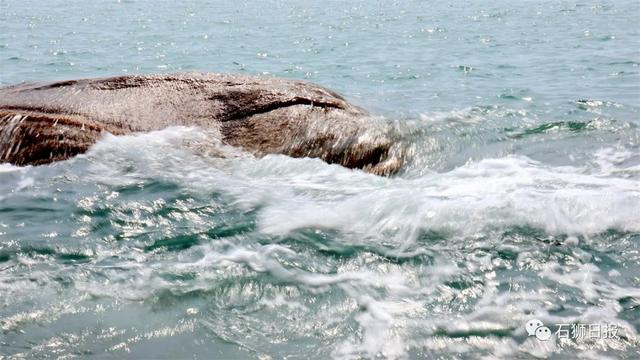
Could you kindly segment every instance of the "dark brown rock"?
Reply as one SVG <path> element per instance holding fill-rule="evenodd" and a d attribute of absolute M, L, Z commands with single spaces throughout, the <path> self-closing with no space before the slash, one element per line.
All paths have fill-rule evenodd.
<path fill-rule="evenodd" d="M 379 174 L 388 174 L 397 170 L 403 161 L 393 150 L 394 140 L 386 125 L 377 122 L 333 92 L 313 84 L 295 80 L 222 74 L 179 74 L 175 75 L 129 76 L 97 79 L 75 80 L 42 84 L 23 84 L 0 88 L 0 161 L 21 165 L 37 165 L 65 159 L 85 151 L 106 131 L 117 135 L 164 129 L 169 126 L 199 126 L 218 134 L 224 143 L 241 147 L 258 155 L 276 153 L 299 157 L 316 157 L 351 168 L 359 168 Z"/>

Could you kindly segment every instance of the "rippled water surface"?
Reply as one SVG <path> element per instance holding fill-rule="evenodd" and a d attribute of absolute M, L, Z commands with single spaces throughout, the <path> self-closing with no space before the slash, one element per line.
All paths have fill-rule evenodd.
<path fill-rule="evenodd" d="M 395 177 L 380 177 L 315 160 L 272 155 L 259 159 L 219 144 L 200 129 L 178 127 L 136 136 L 107 136 L 84 155 L 48 166 L 19 168 L 0 164 L 0 358 L 256 358 L 260 359 L 443 358 L 638 358 L 640 354 L 640 155 L 640 5 L 639 1 L 399 2 L 307 2 L 31 1 L 0 0 L 0 84 L 123 74 L 189 71 L 235 72 L 306 79 L 337 90 L 354 103 L 382 116 L 401 132 L 409 150 L 406 168 Z M 558 324 L 614 324 L 619 332 L 613 338 L 580 337 L 542 341 L 528 335 L 524 324 L 535 317 L 555 331 Z M 207 156 L 211 149 L 227 154 L 225 158 Z"/>

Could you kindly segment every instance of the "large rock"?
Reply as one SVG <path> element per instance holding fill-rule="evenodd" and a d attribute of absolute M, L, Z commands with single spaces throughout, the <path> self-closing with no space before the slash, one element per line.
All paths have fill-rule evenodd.
<path fill-rule="evenodd" d="M 21 165 L 37 165 L 65 159 L 85 151 L 106 132 L 118 135 L 162 129 L 171 126 L 198 126 L 218 135 L 224 143 L 241 147 L 258 155 L 277 153 L 298 157 L 315 157 L 351 168 L 359 168 L 378 174 L 389 174 L 401 167 L 401 158 L 394 150 L 394 138 L 387 126 L 367 116 L 364 111 L 348 103 L 336 93 L 316 85 L 296 80 L 223 74 L 178 74 L 174 75 L 133 76 L 66 81 L 42 84 L 23 84 L 0 88 L 0 161 Z"/>

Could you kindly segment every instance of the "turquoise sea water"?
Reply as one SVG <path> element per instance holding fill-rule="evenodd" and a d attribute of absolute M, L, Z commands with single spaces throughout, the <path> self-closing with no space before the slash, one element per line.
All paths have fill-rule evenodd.
<path fill-rule="evenodd" d="M 256 358 L 261 359 L 444 358 L 636 358 L 640 357 L 640 77 L 640 3 L 636 1 L 351 2 L 65 1 L 0 1 L 0 84 L 128 74 L 191 71 L 233 72 L 305 79 L 339 91 L 350 101 L 384 118 L 400 131 L 410 151 L 407 166 L 395 177 L 383 178 L 310 159 L 270 156 L 255 158 L 224 147 L 236 157 L 210 158 L 185 143 L 214 145 L 196 128 L 173 128 L 140 136 L 106 137 L 83 156 L 48 166 L 19 168 L 0 164 L 0 358 Z M 538 318 L 555 333 L 560 324 L 616 327 L 616 336 L 558 336 L 544 342 L 528 334 L 524 324 Z"/>

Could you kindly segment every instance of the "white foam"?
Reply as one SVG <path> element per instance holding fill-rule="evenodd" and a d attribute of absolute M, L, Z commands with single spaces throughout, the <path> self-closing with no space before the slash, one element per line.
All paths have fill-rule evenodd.
<path fill-rule="evenodd" d="M 486 159 L 443 173 L 432 173 L 415 180 L 390 179 L 385 182 L 371 179 L 361 174 L 353 174 L 352 181 L 360 181 L 360 192 L 351 187 L 351 181 L 347 181 L 347 188 L 354 191 L 347 195 L 341 193 L 339 184 L 327 184 L 325 177 L 324 188 L 336 188 L 321 198 L 298 193 L 291 197 L 281 197 L 267 204 L 260 217 L 260 230 L 266 234 L 283 235 L 295 230 L 305 228 L 337 229 L 366 238 L 390 237 L 399 242 L 413 241 L 422 229 L 444 229 L 467 235 L 480 231 L 484 226 L 528 224 L 554 234 L 596 234 L 612 228 L 628 231 L 640 230 L 640 220 L 634 213 L 640 206 L 640 186 L 637 180 L 598 175 L 583 174 L 581 169 L 563 167 L 549 167 L 523 157 L 507 157 L 498 159 Z"/>
<path fill-rule="evenodd" d="M 549 166 L 524 157 L 516 156 L 479 160 L 443 173 L 429 172 L 417 178 L 384 178 L 328 164 L 316 159 L 294 159 L 277 154 L 258 159 L 225 147 L 197 129 L 174 128 L 148 134 L 126 137 L 108 137 L 93 148 L 88 156 L 101 160 L 94 162 L 93 172 L 105 182 L 153 178 L 177 182 L 194 191 L 217 191 L 227 195 L 236 206 L 248 208 L 261 207 L 258 219 L 259 230 L 264 234 L 280 236 L 305 228 L 337 230 L 361 241 L 390 241 L 400 244 L 411 244 L 425 230 L 440 230 L 463 236 L 479 233 L 487 226 L 529 225 L 552 234 L 593 235 L 612 228 L 624 231 L 640 231 L 640 219 L 635 215 L 640 203 L 640 184 L 635 167 L 621 167 L 621 157 L 630 157 L 628 153 L 606 157 L 607 149 L 595 154 L 595 168 L 561 167 Z M 186 142 L 214 145 L 225 157 L 201 156 L 190 147 L 180 146 Z"/>
<path fill-rule="evenodd" d="M 0 173 L 3 173 L 20 171 L 29 167 L 22 167 L 9 164 L 5 163 L 1 164 L 0 165 Z"/>

